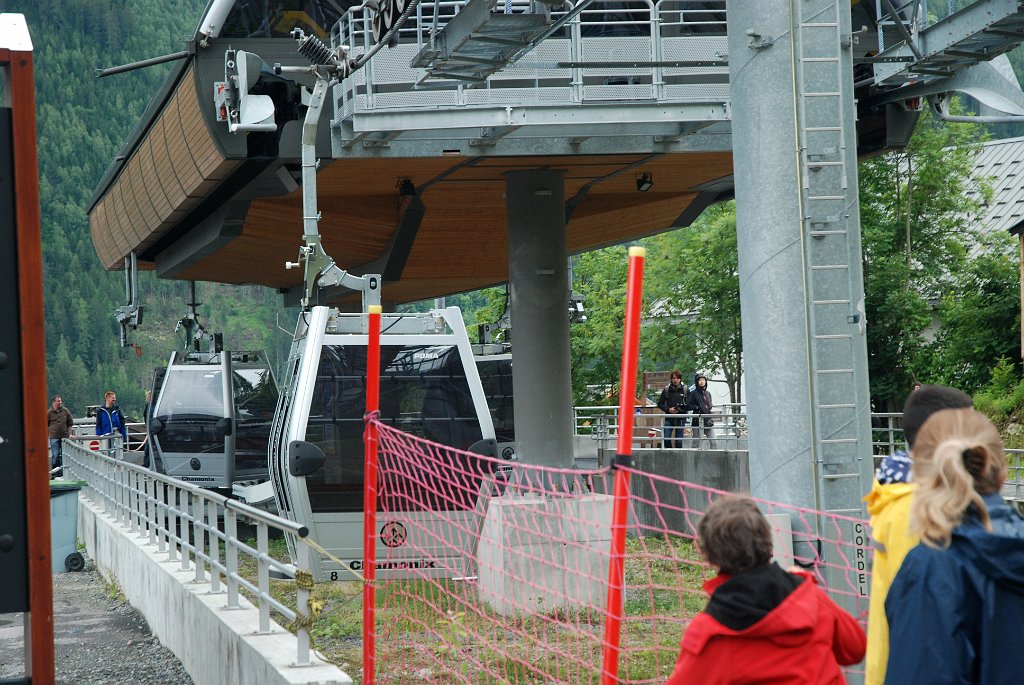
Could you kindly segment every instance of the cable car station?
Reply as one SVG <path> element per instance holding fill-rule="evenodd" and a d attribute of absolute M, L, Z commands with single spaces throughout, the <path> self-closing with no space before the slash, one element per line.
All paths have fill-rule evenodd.
<path fill-rule="evenodd" d="M 224 446 L 224 465 L 238 462 L 245 430 L 269 432 L 267 464 L 278 511 L 296 525 L 289 547 L 309 531 L 331 554 L 359 560 L 365 482 L 362 464 L 369 307 L 382 304 L 380 422 L 460 450 L 495 456 L 515 450 L 502 478 L 514 483 L 516 464 L 568 470 L 574 465 L 569 344 L 571 297 L 569 256 L 688 225 L 714 203 L 735 198 L 748 414 L 750 489 L 754 496 L 839 516 L 859 516 L 873 471 L 857 171 L 858 158 L 906 145 L 925 106 L 948 121 L 951 94 L 969 95 L 998 122 L 1024 118 L 1024 97 L 1002 54 L 1024 42 L 1024 13 L 1018 0 L 989 0 L 939 13 L 924 0 L 895 5 L 889 0 L 710 1 L 492 0 L 253 3 L 211 0 L 183 52 L 146 62 L 174 61 L 171 72 L 96 190 L 88 215 L 96 253 L 107 269 L 153 269 L 158 278 L 267 286 L 301 310 L 270 426 L 263 405 L 248 429 L 239 422 L 238 395 L 265 399 L 276 380 L 261 359 L 249 379 L 245 361 L 229 352 L 205 360 L 172 358 L 159 397 L 193 396 L 170 383 L 178 370 L 217 385 L 201 439 L 192 418 L 183 429 L 159 401 L 150 428 L 169 475 L 196 470 L 189 452 L 203 440 Z M 458 309 L 396 314 L 397 305 L 508 283 L 510 324 L 514 329 L 514 445 L 495 423 L 481 377 L 483 357 L 471 347 Z M 437 540 L 417 542 L 423 550 L 467 526 L 461 512 L 409 510 L 391 520 L 436 519 Z M 518 522 L 516 507 L 493 497 L 483 527 Z M 793 550 L 814 535 L 815 521 L 793 519 Z M 239 466 L 220 466 L 219 487 L 253 474 Z M 311 561 L 317 579 L 339 570 L 326 556 Z M 610 498 L 587 503 L 598 517 L 611 510 Z M 128 307 L 118 318 L 126 331 L 139 324 Z"/>

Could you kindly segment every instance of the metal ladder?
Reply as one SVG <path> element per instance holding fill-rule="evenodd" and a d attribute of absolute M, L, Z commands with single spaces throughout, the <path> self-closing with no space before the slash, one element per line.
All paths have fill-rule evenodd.
<path fill-rule="evenodd" d="M 848 149 L 844 132 L 855 126 L 852 85 L 843 83 L 851 67 L 849 19 L 842 23 L 840 12 L 850 10 L 835 0 L 799 0 L 796 4 L 794 56 L 797 80 L 797 120 L 800 151 L 801 209 L 804 224 L 803 241 L 810 349 L 816 500 L 818 510 L 855 516 L 861 512 L 860 500 L 869 485 L 863 481 L 863 460 L 870 457 L 870 434 L 866 417 L 858 416 L 858 407 L 865 403 L 857 373 L 857 340 L 864 331 L 863 297 L 861 291 L 858 198 L 855 176 L 856 150 Z"/>

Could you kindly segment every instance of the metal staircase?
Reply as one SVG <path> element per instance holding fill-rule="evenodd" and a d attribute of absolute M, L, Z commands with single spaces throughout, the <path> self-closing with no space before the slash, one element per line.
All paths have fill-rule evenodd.
<path fill-rule="evenodd" d="M 876 84 L 893 85 L 947 78 L 960 70 L 991 59 L 1016 47 L 1024 40 L 1024 3 L 1020 0 L 979 0 L 931 25 L 927 25 L 926 7 L 918 7 L 922 2 L 908 3 L 902 12 L 916 18 L 912 21 L 905 19 L 892 21 L 893 10 L 899 11 L 890 0 L 876 0 L 880 13 L 888 13 L 881 23 L 899 28 L 900 41 L 890 46 L 881 45 L 874 71 Z"/>
<path fill-rule="evenodd" d="M 429 45 L 424 46 L 412 61 L 410 67 L 427 69 L 427 78 L 455 80 L 480 83 L 515 60 L 539 40 L 550 28 L 552 23 L 549 12 L 495 12 L 495 0 L 469 0 L 433 39 Z"/>

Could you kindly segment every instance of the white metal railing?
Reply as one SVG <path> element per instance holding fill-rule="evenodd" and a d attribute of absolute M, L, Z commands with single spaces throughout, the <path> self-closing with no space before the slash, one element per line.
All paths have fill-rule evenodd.
<path fill-rule="evenodd" d="M 724 449 L 734 451 L 747 451 L 747 418 L 742 405 L 721 405 L 721 411 L 709 414 L 695 414 L 668 416 L 655 407 L 639 408 L 634 417 L 634 433 L 633 446 L 640 449 L 655 448 Z M 611 443 L 618 439 L 618 406 L 574 406 L 574 435 L 589 435 L 595 440 Z M 677 418 L 678 423 L 665 420 Z M 706 434 L 708 429 L 712 431 L 711 435 Z"/>
<path fill-rule="evenodd" d="M 681 447 L 695 448 L 693 430 L 696 426 L 691 425 L 696 418 L 701 424 L 705 418 L 714 421 L 715 437 L 718 448 L 746 452 L 748 435 L 746 405 L 741 403 L 727 403 L 721 405 L 718 413 L 703 415 L 688 414 L 684 418 L 686 432 Z M 612 442 L 618 438 L 618 407 L 609 405 L 574 406 L 574 435 L 590 435 L 594 440 Z M 872 451 L 875 456 L 883 456 L 905 448 L 901 413 L 872 413 Z M 638 409 L 639 413 L 634 416 L 634 434 L 633 447 L 638 448 L 666 447 L 666 415 L 651 405 Z M 705 436 L 700 444 L 701 448 L 709 444 Z"/>
<path fill-rule="evenodd" d="M 295 567 L 269 556 L 269 529 L 273 528 L 303 538 L 308 534 L 306 527 L 190 484 L 160 474 L 89 448 L 89 436 L 63 441 L 65 477 L 86 481 L 83 492 L 103 508 L 104 513 L 153 545 L 171 561 L 179 561 L 184 572 L 194 567 L 196 583 L 208 583 L 210 594 L 222 594 L 222 575 L 226 582 L 226 608 L 239 609 L 239 589 L 247 589 L 259 611 L 258 635 L 271 633 L 270 610 L 275 610 L 295 625 L 298 642 L 296 666 L 308 666 L 310 662 L 310 615 L 309 596 L 312 589 L 311 550 L 306 544 L 296 545 L 298 557 Z M 270 590 L 271 568 L 282 576 L 296 579 L 296 611 L 272 597 Z M 237 529 L 239 515 L 255 524 L 257 533 L 255 549 L 238 538 Z M 239 554 L 251 557 L 257 564 L 257 583 L 252 583 L 239 573 Z M 221 545 L 225 556 L 221 560 Z"/>
<path fill-rule="evenodd" d="M 882 456 L 892 454 L 899 450 L 906 450 L 906 445 L 902 425 L 902 413 L 873 413 L 871 415 L 873 455 Z"/>
<path fill-rule="evenodd" d="M 1024 449 L 1006 449 L 1008 465 L 1007 477 L 1002 492 L 1004 498 L 1011 499 L 1024 504 Z"/>
<path fill-rule="evenodd" d="M 103 455 L 118 461 L 124 461 L 124 442 L 120 434 L 98 436 L 91 434 L 91 427 L 88 434 L 84 434 L 73 432 L 71 437 L 65 439 L 63 443 L 64 465 L 67 465 L 67 447 L 72 445 L 79 449 Z"/>
<path fill-rule="evenodd" d="M 483 104 L 571 104 L 616 101 L 683 102 L 722 102 L 728 100 L 725 24 L 725 0 L 692 3 L 680 0 L 595 0 L 518 62 L 509 65 L 477 87 L 456 81 L 434 80 L 424 83 L 425 70 L 408 66 L 421 49 L 430 47 L 449 21 L 467 4 L 461 0 L 443 0 L 437 3 L 420 3 L 398 34 L 396 43 L 378 52 L 365 66 L 339 85 L 335 96 L 338 119 L 349 119 L 355 112 L 394 108 L 402 110 Z M 373 47 L 372 13 L 365 4 L 351 7 L 331 31 L 332 45 L 349 45 L 351 57 L 363 55 Z M 541 12 L 547 7 L 553 22 L 566 15 L 582 0 L 567 0 L 553 6 L 529 0 L 511 0 L 508 13 Z M 722 83 L 708 84 L 707 74 L 721 73 Z"/>
<path fill-rule="evenodd" d="M 126 451 L 137 452 L 142 450 L 147 436 L 146 425 L 141 422 L 130 422 L 126 424 L 127 442 L 123 447 Z M 99 439 L 106 440 L 109 436 L 95 436 L 95 423 L 91 420 L 87 421 L 77 420 L 71 431 L 71 438 L 82 440 L 94 440 Z M 118 434 L 113 434 L 120 445 L 122 439 Z"/>

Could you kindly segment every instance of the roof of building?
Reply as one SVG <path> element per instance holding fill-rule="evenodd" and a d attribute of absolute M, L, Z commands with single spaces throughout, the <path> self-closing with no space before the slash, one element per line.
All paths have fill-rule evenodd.
<path fill-rule="evenodd" d="M 975 164 L 975 177 L 988 179 L 994 194 L 983 210 L 979 220 L 979 226 L 986 231 L 1008 231 L 1013 234 L 1019 234 L 1024 228 L 1024 136 L 985 142 Z"/>

